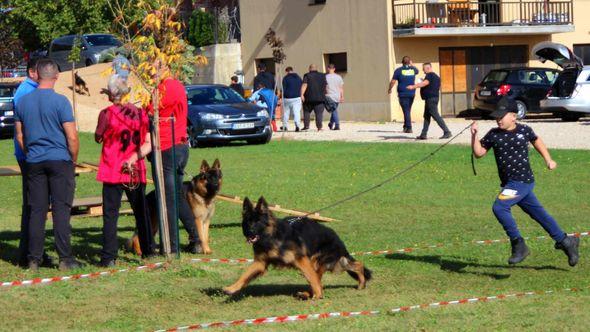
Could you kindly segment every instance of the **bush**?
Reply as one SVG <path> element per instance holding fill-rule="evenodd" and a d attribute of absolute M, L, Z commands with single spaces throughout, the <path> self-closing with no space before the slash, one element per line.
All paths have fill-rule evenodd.
<path fill-rule="evenodd" d="M 190 44 L 196 47 L 211 45 L 215 43 L 214 32 L 214 17 L 212 14 L 198 10 L 197 10 L 192 13 L 189 23 L 189 27 L 188 38 Z"/>

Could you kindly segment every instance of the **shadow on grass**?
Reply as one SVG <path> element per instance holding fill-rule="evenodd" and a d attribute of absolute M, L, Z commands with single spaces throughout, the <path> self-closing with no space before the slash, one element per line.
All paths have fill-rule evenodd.
<path fill-rule="evenodd" d="M 440 266 L 441 270 L 448 272 L 463 274 L 470 274 L 488 277 L 498 280 L 510 278 L 511 274 L 506 274 L 492 273 L 480 271 L 466 271 L 465 267 L 484 268 L 515 269 L 542 270 L 548 270 L 567 271 L 564 269 L 552 266 L 532 266 L 520 265 L 514 266 L 490 264 L 483 264 L 461 260 L 454 257 L 447 258 L 439 255 L 416 256 L 412 255 L 398 253 L 400 254 L 395 254 L 387 255 L 386 258 L 394 260 L 401 260 L 427 263 Z"/>
<path fill-rule="evenodd" d="M 415 137 L 411 137 L 407 136 L 395 135 L 397 136 L 378 136 L 378 137 L 383 139 L 384 140 L 394 140 L 398 139 L 411 140 L 416 140 Z"/>
<path fill-rule="evenodd" d="M 84 258 L 87 262 L 92 264 L 97 263 L 99 259 L 100 249 L 102 242 L 102 228 L 98 227 L 90 227 L 86 228 L 72 228 L 72 252 L 76 258 Z M 14 265 L 18 264 L 19 255 L 18 244 L 20 237 L 20 231 L 1 231 L 0 236 L 0 260 L 8 262 Z M 50 230 L 45 233 L 45 246 L 46 250 L 55 251 L 53 232 Z M 120 227 L 117 231 L 124 232 L 129 232 L 134 231 L 135 227 Z M 133 262 L 139 262 L 139 259 L 128 259 L 124 257 L 119 257 L 119 260 Z M 118 236 L 120 246 L 125 243 L 128 239 Z"/>
<path fill-rule="evenodd" d="M 296 297 L 298 292 L 307 292 L 311 289 L 309 285 L 299 284 L 295 285 L 292 284 L 288 285 L 250 285 L 243 289 L 238 293 L 230 296 L 225 294 L 221 288 L 206 288 L 201 290 L 201 292 L 210 297 L 218 297 L 227 296 L 227 299 L 223 302 L 226 303 L 237 302 L 242 300 L 246 297 L 267 297 L 285 295 Z M 329 285 L 323 287 L 324 290 L 331 289 L 338 289 L 345 288 L 356 289 L 356 285 Z"/>
<path fill-rule="evenodd" d="M 243 225 L 240 223 L 221 223 L 217 224 L 213 222 L 210 224 L 210 228 L 231 228 L 240 227 Z"/>

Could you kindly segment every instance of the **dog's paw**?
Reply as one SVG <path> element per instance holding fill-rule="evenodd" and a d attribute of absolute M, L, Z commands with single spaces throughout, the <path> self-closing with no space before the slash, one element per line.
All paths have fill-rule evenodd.
<path fill-rule="evenodd" d="M 203 251 L 203 254 L 208 255 L 212 254 L 214 252 L 209 248 L 205 248 L 201 251 Z"/>
<path fill-rule="evenodd" d="M 236 293 L 237 293 L 238 290 L 235 289 L 231 287 L 225 287 L 222 289 L 225 294 L 228 295 L 232 295 Z"/>
<path fill-rule="evenodd" d="M 303 300 L 305 301 L 310 299 L 311 298 L 311 294 L 309 292 L 305 291 L 301 292 L 297 292 L 296 297 L 301 300 Z"/>

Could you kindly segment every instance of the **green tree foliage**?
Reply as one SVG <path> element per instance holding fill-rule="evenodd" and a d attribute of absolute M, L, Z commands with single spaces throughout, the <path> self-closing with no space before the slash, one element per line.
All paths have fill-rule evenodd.
<path fill-rule="evenodd" d="M 198 10 L 193 12 L 190 19 L 189 24 L 188 39 L 190 44 L 196 47 L 211 45 L 215 43 L 214 36 L 214 17 L 210 13 Z"/>
<path fill-rule="evenodd" d="M 76 63 L 80 62 L 81 56 L 82 45 L 82 41 L 80 36 L 76 36 L 73 44 L 72 49 L 68 57 L 68 61 L 72 63 Z"/>
<path fill-rule="evenodd" d="M 104 32 L 109 30 L 112 20 L 112 16 L 107 5 L 107 0 L 11 0 L 10 4 L 14 9 L 10 14 L 10 22 L 17 30 L 19 37 L 24 42 L 27 49 L 35 49 L 48 46 L 52 39 L 68 34 L 74 34 L 81 31 L 85 33 Z"/>
<path fill-rule="evenodd" d="M 0 40 L 3 42 L 0 42 L 0 69 L 10 68 L 14 68 L 18 66 L 23 59 L 22 55 L 23 55 L 22 43 L 17 37 L 10 24 L 7 24 L 5 16 L 1 16 L 0 19 Z"/>

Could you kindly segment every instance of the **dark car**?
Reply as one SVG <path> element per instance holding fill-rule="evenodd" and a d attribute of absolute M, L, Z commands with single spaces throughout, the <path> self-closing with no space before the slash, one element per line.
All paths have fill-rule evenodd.
<path fill-rule="evenodd" d="M 544 99 L 551 88 L 559 73 L 558 70 L 546 68 L 527 68 L 508 68 L 492 70 L 486 76 L 481 83 L 477 84 L 473 103 L 475 108 L 481 110 L 485 113 L 489 113 L 495 109 L 497 103 L 502 97 L 506 96 L 515 100 L 518 106 L 518 118 L 523 118 L 528 112 L 532 112 L 536 113 L 541 112 L 540 104 L 540 100 Z"/>
<path fill-rule="evenodd" d="M 267 110 L 254 104 L 250 103 L 232 89 L 224 85 L 191 85 L 186 87 L 188 102 L 188 134 L 191 147 L 195 147 L 212 143 L 220 143 L 234 141 L 246 141 L 253 144 L 264 144 L 269 142 L 272 136 L 269 114 Z"/>
<path fill-rule="evenodd" d="M 13 97 L 19 83 L 14 83 L 0 83 L 0 136 L 4 137 L 9 136 L 13 136 L 14 132 L 14 110 Z"/>

